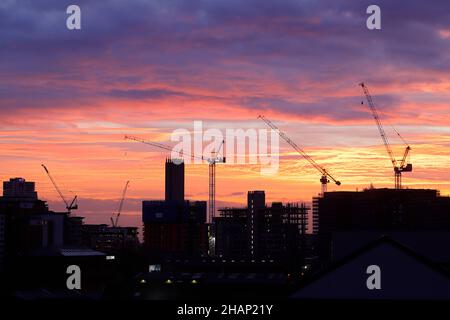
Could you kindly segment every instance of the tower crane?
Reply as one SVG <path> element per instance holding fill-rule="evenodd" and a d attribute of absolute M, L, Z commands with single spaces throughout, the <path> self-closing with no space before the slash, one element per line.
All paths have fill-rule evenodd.
<path fill-rule="evenodd" d="M 208 158 L 207 160 L 209 164 L 208 169 L 209 167 L 209 202 L 208 215 L 211 223 L 215 215 L 215 205 L 216 183 L 216 163 L 225 163 L 225 157 L 219 157 L 220 151 L 224 144 L 224 140 L 222 140 L 219 146 L 217 151 L 211 151 L 211 158 Z"/>
<path fill-rule="evenodd" d="M 403 139 L 397 131 L 396 132 L 398 136 L 402 139 L 406 146 L 403 156 L 399 164 L 395 157 L 392 150 L 387 136 L 382 125 L 378 112 L 373 102 L 373 100 L 366 85 L 363 82 L 359 84 L 362 88 L 365 96 L 368 103 L 369 108 L 376 123 L 387 152 L 390 158 L 394 171 L 395 185 L 395 189 L 402 189 L 402 181 L 401 176 L 402 172 L 412 172 L 412 163 L 407 163 L 407 158 L 411 149 L 411 148 Z"/>
<path fill-rule="evenodd" d="M 77 197 L 76 195 L 70 203 L 67 201 L 57 185 L 46 166 L 43 164 L 40 165 L 44 168 L 44 169 L 52 183 L 54 187 L 58 193 L 65 205 L 69 215 L 70 215 L 72 210 L 78 209 L 77 201 Z"/>
<path fill-rule="evenodd" d="M 327 184 L 332 180 L 337 186 L 341 185 L 341 182 L 337 180 L 324 168 L 318 164 L 302 149 L 285 134 L 284 132 L 280 131 L 278 127 L 269 120 L 262 115 L 259 115 L 258 118 L 264 121 L 267 125 L 278 133 L 280 137 L 288 143 L 292 147 L 312 165 L 315 169 L 319 171 L 322 175 L 320 179 L 321 185 L 321 195 L 323 196 L 327 189 Z"/>
<path fill-rule="evenodd" d="M 226 163 L 226 157 L 220 157 L 219 154 L 224 144 L 224 140 L 222 140 L 219 146 L 216 151 L 211 151 L 211 158 L 206 158 L 202 155 L 198 155 L 185 152 L 181 150 L 177 151 L 180 155 L 207 161 L 209 166 L 209 195 L 208 212 L 209 222 L 212 222 L 215 215 L 215 205 L 216 183 L 216 163 Z M 157 147 L 169 151 L 173 151 L 173 148 L 167 145 L 155 142 L 145 140 L 134 136 L 130 136 L 126 135 L 125 139 L 131 140 L 143 143 L 152 146 Z"/>
<path fill-rule="evenodd" d="M 110 218 L 113 227 L 118 227 L 118 223 L 123 206 L 124 201 L 127 190 L 129 183 L 129 181 L 127 181 L 123 190 L 122 194 L 117 211 L 115 218 L 114 220 L 114 215 Z"/>

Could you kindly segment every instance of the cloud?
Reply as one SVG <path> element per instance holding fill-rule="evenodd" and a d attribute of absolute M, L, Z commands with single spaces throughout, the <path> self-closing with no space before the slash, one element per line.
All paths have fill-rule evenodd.
<path fill-rule="evenodd" d="M 134 178 L 137 182 L 135 198 L 161 198 L 163 154 L 123 140 L 124 133 L 139 135 L 162 142 L 168 140 L 173 129 L 191 126 L 193 120 L 204 120 L 207 125 L 220 127 L 265 127 L 255 119 L 260 112 L 266 115 L 321 161 L 354 182 L 355 187 L 377 178 L 377 185 L 391 185 L 390 169 L 375 126 L 366 105 L 361 105 L 359 82 L 366 81 L 389 132 L 389 124 L 394 124 L 417 151 L 420 178 L 413 182 L 434 185 L 436 179 L 449 180 L 447 156 L 450 94 L 450 42 L 448 36 L 450 2 L 442 0 L 427 5 L 420 1 L 378 1 L 382 11 L 382 31 L 368 31 L 365 26 L 367 3 L 359 1 L 255 0 L 201 0 L 197 1 L 133 0 L 76 1 L 82 9 L 82 30 L 71 32 L 65 26 L 67 0 L 13 1 L 0 1 L 0 136 L 2 179 L 17 174 L 44 181 L 38 164 L 45 161 L 78 189 L 82 197 L 93 200 L 86 208 L 107 213 L 110 200 L 95 202 L 100 199 L 115 199 L 123 180 Z M 259 168 L 242 167 L 225 169 L 221 201 L 245 201 L 245 192 L 266 184 L 268 194 L 293 199 L 308 197 L 316 191 L 317 176 L 307 167 L 302 167 L 286 145 L 282 145 L 281 175 L 260 183 Z M 203 197 L 207 192 L 207 181 L 202 172 L 190 175 L 192 189 L 187 193 Z M 430 179 L 426 179 L 427 162 L 444 169 L 439 173 L 430 169 Z M 448 184 L 442 183 L 443 188 L 450 190 Z"/>
<path fill-rule="evenodd" d="M 376 87 L 398 87 L 398 91 L 387 94 L 393 103 L 403 100 L 403 89 L 421 82 L 431 83 L 441 80 L 448 81 L 449 61 L 449 41 L 439 35 L 450 27 L 445 15 L 450 4 L 439 0 L 435 5 L 424 7 L 413 1 L 381 2 L 383 17 L 383 28 L 381 32 L 370 32 L 365 27 L 365 6 L 357 1 L 326 1 L 318 3 L 303 1 L 202 1 L 196 3 L 134 0 L 124 3 L 112 0 L 100 2 L 81 1 L 83 25 L 82 32 L 70 32 L 65 29 L 64 2 L 44 1 L 37 3 L 8 2 L 1 13 L 0 40 L 4 45 L 0 50 L 2 59 L 9 62 L 0 66 L 0 71 L 7 75 L 1 82 L 0 109 L 69 108 L 90 109 L 115 99 L 142 100 L 171 100 L 175 104 L 181 99 L 218 105 L 225 113 L 228 106 L 244 109 L 265 108 L 276 112 L 316 118 L 337 120 L 362 118 L 361 114 L 351 112 L 352 98 L 360 93 L 356 83 L 364 79 Z M 348 97 L 341 97 L 344 90 Z"/>
<path fill-rule="evenodd" d="M 167 97 L 174 97 L 172 96 L 180 97 L 184 97 L 188 96 L 187 94 L 180 92 L 173 91 L 164 89 L 155 89 L 133 90 L 120 90 L 117 89 L 109 91 L 109 96 L 117 98 L 138 99 L 146 99 L 144 100 L 152 99 L 159 99 Z"/>

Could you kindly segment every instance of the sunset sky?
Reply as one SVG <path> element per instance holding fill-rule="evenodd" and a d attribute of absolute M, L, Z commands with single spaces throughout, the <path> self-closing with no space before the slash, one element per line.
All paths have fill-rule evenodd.
<path fill-rule="evenodd" d="M 122 138 L 128 134 L 171 145 L 170 134 L 177 128 L 193 129 L 193 121 L 203 121 L 205 129 L 249 128 L 264 129 L 266 124 L 256 118 L 261 113 L 273 121 L 299 145 L 343 183 L 340 187 L 330 184 L 329 190 L 360 190 L 372 184 L 376 187 L 394 187 L 393 169 L 367 106 L 361 104 L 363 97 L 359 82 L 366 83 L 381 114 L 395 154 L 400 158 L 405 147 L 390 125 L 395 127 L 412 147 L 411 158 L 413 172 L 404 174 L 404 185 L 411 188 L 437 188 L 444 195 L 450 195 L 450 1 L 375 1 L 381 8 L 382 30 L 366 29 L 366 9 L 373 1 L 328 1 L 210 0 L 187 1 L 154 0 L 52 1 L 1 0 L 0 8 L 0 180 L 21 177 L 36 183 L 40 198 L 49 201 L 51 210 L 60 210 L 64 208 L 40 164 L 45 163 L 67 197 L 77 194 L 80 200 L 77 215 L 85 216 L 87 221 L 108 223 L 126 181 L 131 180 L 121 225 L 139 224 L 142 199 L 162 199 L 164 195 L 164 160 L 169 153 Z M 217 206 L 244 204 L 247 190 L 265 190 L 267 201 L 308 201 L 320 191 L 319 174 L 285 142 L 280 141 L 280 171 L 274 176 L 261 176 L 259 165 L 217 165 Z M 208 165 L 186 165 L 186 198 L 198 200 L 208 200 Z M 66 9 L 71 3 L 81 6 L 82 30 L 66 29 Z"/>

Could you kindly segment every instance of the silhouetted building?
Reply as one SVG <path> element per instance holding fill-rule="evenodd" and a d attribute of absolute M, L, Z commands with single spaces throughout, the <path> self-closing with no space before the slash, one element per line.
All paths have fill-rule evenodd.
<path fill-rule="evenodd" d="M 247 195 L 247 207 L 249 210 L 251 214 L 255 214 L 260 210 L 264 209 L 265 207 L 265 192 L 263 191 L 249 191 Z"/>
<path fill-rule="evenodd" d="M 20 178 L 12 178 L 8 181 L 3 181 L 3 197 L 11 199 L 15 198 L 23 201 L 26 199 L 31 200 L 29 201 L 37 200 L 37 193 L 35 190 L 35 182 L 28 182 L 24 180 L 26 179 Z"/>
<path fill-rule="evenodd" d="M 412 250 L 408 247 L 387 237 L 382 237 L 364 245 L 360 249 L 337 261 L 321 272 L 304 281 L 292 294 L 290 298 L 299 299 L 329 299 L 334 300 L 347 299 L 354 300 L 358 299 L 369 300 L 429 300 L 433 299 L 442 301 L 450 299 L 450 277 L 448 272 L 438 266 L 434 262 Z"/>
<path fill-rule="evenodd" d="M 51 289 L 66 290 L 67 266 L 74 264 L 83 269 L 82 288 L 90 290 L 95 284 L 97 292 L 101 293 L 105 285 L 105 279 L 112 265 L 104 253 L 74 245 L 81 244 L 81 235 L 82 217 L 69 216 L 67 212 L 54 212 L 49 210 L 46 202 L 39 199 L 33 182 L 28 182 L 21 178 L 15 178 L 3 183 L 3 195 L 0 199 L 0 270 L 5 281 L 0 288 L 0 292 L 3 287 L 14 288 L 15 295 L 20 298 L 33 297 L 51 297 Z"/>
<path fill-rule="evenodd" d="M 421 189 L 368 189 L 361 192 L 327 192 L 323 197 L 318 199 L 318 209 L 319 233 L 323 234 L 347 230 L 399 229 L 406 230 L 450 230 L 450 197 L 440 197 L 437 190 Z"/>
<path fill-rule="evenodd" d="M 122 252 L 125 250 L 135 250 L 138 245 L 138 232 L 136 227 L 112 227 L 105 224 L 84 224 L 82 227 L 83 244 L 88 247 L 105 253 L 117 253 Z"/>
<path fill-rule="evenodd" d="M 206 201 L 185 201 L 182 203 L 170 201 L 143 201 L 143 208 L 144 236 L 144 244 L 150 251 L 158 253 L 167 253 L 189 255 L 201 255 L 207 253 L 208 245 L 208 227 L 206 223 Z"/>
<path fill-rule="evenodd" d="M 306 232 L 308 208 L 303 204 L 285 204 L 274 202 L 269 208 L 265 204 L 265 195 L 263 191 L 248 192 L 248 208 L 226 208 L 220 209 L 220 217 L 215 218 L 216 238 L 216 252 L 219 256 L 239 258 L 241 257 L 278 258 L 290 256 L 294 257 L 299 255 L 303 248 L 303 240 Z"/>
<path fill-rule="evenodd" d="M 219 217 L 215 217 L 214 221 L 215 233 L 215 246 L 216 244 L 215 253 L 219 256 L 239 258 L 244 257 L 251 257 L 251 252 L 250 237 L 251 233 L 249 225 L 249 216 L 247 208 L 224 208 L 219 209 L 220 215 Z"/>
<path fill-rule="evenodd" d="M 257 249 L 258 255 L 264 257 L 289 256 L 293 257 L 301 253 L 300 250 L 305 250 L 304 245 L 304 241 L 306 233 L 307 225 L 308 208 L 303 204 L 294 204 L 288 203 L 284 205 L 280 202 L 274 202 L 271 207 L 266 207 L 263 212 L 262 216 L 258 220 Z"/>
<path fill-rule="evenodd" d="M 312 202 L 312 226 L 311 230 L 312 234 L 318 234 L 319 232 L 319 211 L 318 213 L 319 207 L 319 201 L 320 197 L 313 197 Z"/>
<path fill-rule="evenodd" d="M 50 213 L 33 214 L 29 216 L 26 231 L 27 250 L 30 251 L 43 248 L 48 248 L 55 249 L 62 248 L 64 244 L 64 224 L 65 214 L 61 213 L 49 212 Z"/>
<path fill-rule="evenodd" d="M 14 296 L 20 299 L 59 298 L 67 298 L 74 297 L 69 294 L 75 290 L 68 290 L 67 285 L 67 280 L 68 276 L 67 271 L 68 266 L 75 265 L 80 267 L 81 271 L 81 290 L 77 290 L 77 299 L 81 297 L 86 298 L 101 297 L 106 287 L 107 279 L 113 277 L 113 268 L 115 264 L 115 260 L 110 258 L 104 253 L 87 248 L 64 248 L 52 250 L 40 250 L 28 255 L 18 256 L 15 261 L 14 268 L 8 273 L 8 279 L 12 284 L 14 288 Z M 33 269 L 30 273 L 30 265 Z"/>
<path fill-rule="evenodd" d="M 82 230 L 84 217 L 71 215 L 66 214 L 66 218 L 64 224 L 64 241 L 65 245 L 72 246 L 81 246 L 83 242 L 82 239 Z"/>
<path fill-rule="evenodd" d="M 253 256 L 256 254 L 255 249 L 259 234 L 258 230 L 261 214 L 265 207 L 265 191 L 249 191 L 247 195 L 247 208 L 249 217 L 248 218 L 250 233 L 250 255 Z"/>
<path fill-rule="evenodd" d="M 206 210 L 207 206 L 205 201 L 188 201 L 184 200 L 184 164 L 178 160 L 166 160 L 165 167 L 165 200 L 142 201 L 142 218 L 144 225 L 144 245 L 149 253 L 161 255 L 173 254 L 191 256 L 208 254 L 208 226 L 206 223 Z"/>
<path fill-rule="evenodd" d="M 13 260 L 20 255 L 26 255 L 38 250 L 47 249 L 52 250 L 60 248 L 64 245 L 64 222 L 67 214 L 49 211 L 46 202 L 39 200 L 35 189 L 34 182 L 28 182 L 21 178 L 14 178 L 3 183 L 3 195 L 0 199 L 0 268 L 7 267 L 13 268 Z"/>
<path fill-rule="evenodd" d="M 142 201 L 143 223 L 185 223 L 189 222 L 200 223 L 205 223 L 206 219 L 206 201 L 189 201 L 189 200 L 182 202 L 156 200 Z"/>
<path fill-rule="evenodd" d="M 328 192 L 314 203 L 314 213 L 320 241 L 320 254 L 324 261 L 332 259 L 336 252 L 345 252 L 349 250 L 337 246 L 346 246 L 350 243 L 362 245 L 375 238 L 383 235 L 396 233 L 400 231 L 409 233 L 412 238 L 420 232 L 450 231 L 450 197 L 440 197 L 438 190 L 422 189 L 375 189 L 371 188 L 360 192 L 349 192 L 345 191 L 335 192 Z M 347 237 L 337 237 L 343 233 L 350 233 Z M 351 237 L 352 241 L 337 240 Z"/>
<path fill-rule="evenodd" d="M 183 161 L 179 159 L 166 159 L 165 166 L 165 200 L 171 202 L 178 202 L 182 203 L 184 200 L 184 174 L 185 166 Z"/>

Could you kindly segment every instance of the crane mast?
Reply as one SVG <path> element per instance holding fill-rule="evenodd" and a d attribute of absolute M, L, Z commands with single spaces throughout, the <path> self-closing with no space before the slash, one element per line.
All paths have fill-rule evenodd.
<path fill-rule="evenodd" d="M 68 202 L 65 198 L 63 194 L 57 185 L 46 166 L 43 164 L 40 165 L 44 168 L 44 169 L 52 183 L 55 189 L 64 203 L 68 212 L 69 216 L 70 215 L 72 210 L 78 209 L 77 200 L 77 196 L 74 197 L 70 204 Z"/>
<path fill-rule="evenodd" d="M 206 158 L 202 155 L 198 155 L 185 152 L 181 150 L 177 152 L 182 156 L 184 155 L 189 157 L 207 161 L 209 166 L 209 193 L 208 214 L 209 222 L 212 222 L 215 216 L 215 206 L 216 184 L 216 163 L 226 163 L 226 157 L 219 157 L 220 150 L 221 150 L 224 144 L 224 140 L 222 140 L 219 146 L 216 151 L 211 151 L 211 158 Z M 167 145 L 155 142 L 145 140 L 137 137 L 125 135 L 125 139 L 131 140 L 139 142 L 156 147 L 169 151 L 173 151 L 173 148 Z"/>
<path fill-rule="evenodd" d="M 225 163 L 225 157 L 221 158 L 219 156 L 220 151 L 224 143 L 223 139 L 217 151 L 211 151 L 211 158 L 208 159 L 209 167 L 208 165 L 209 171 L 209 202 L 208 213 L 210 223 L 214 220 L 216 210 L 215 207 L 216 182 L 216 163 L 221 163 L 219 162 Z"/>
<path fill-rule="evenodd" d="M 362 89 L 368 103 L 369 108 L 375 121 L 389 157 L 393 166 L 394 171 L 395 189 L 402 189 L 402 172 L 412 172 L 412 163 L 406 163 L 407 158 L 411 149 L 408 144 L 406 147 L 401 161 L 399 165 L 392 151 L 389 141 L 385 132 L 377 110 L 367 87 L 362 81 L 360 85 Z M 396 131 L 397 135 L 401 138 L 400 134 Z"/>
<path fill-rule="evenodd" d="M 341 182 L 335 179 L 326 169 L 321 166 L 293 141 L 283 132 L 279 130 L 279 128 L 269 120 L 262 115 L 259 115 L 258 118 L 262 120 L 272 129 L 278 133 L 280 137 L 284 140 L 295 150 L 311 164 L 315 169 L 319 171 L 322 175 L 320 179 L 321 185 L 321 193 L 323 196 L 327 189 L 327 185 L 330 181 L 330 179 L 337 185 L 341 185 Z"/>

